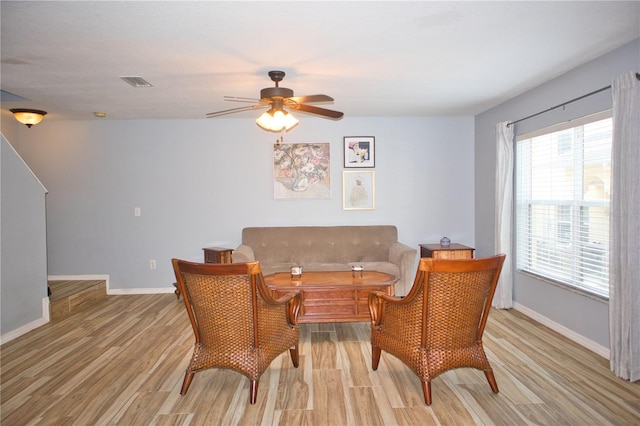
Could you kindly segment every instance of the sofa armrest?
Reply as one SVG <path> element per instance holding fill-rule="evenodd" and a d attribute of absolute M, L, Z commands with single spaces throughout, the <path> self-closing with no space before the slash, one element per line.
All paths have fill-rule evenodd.
<path fill-rule="evenodd" d="M 415 274 L 417 250 L 410 247 L 403 243 L 395 242 L 389 249 L 389 261 L 399 267 L 400 271 L 400 276 L 397 288 L 397 292 L 402 295 L 406 295 L 412 286 Z"/>
<path fill-rule="evenodd" d="M 252 248 L 246 245 L 241 244 L 234 250 L 232 258 L 233 263 L 241 263 L 252 262 L 256 260 L 254 253 Z"/>

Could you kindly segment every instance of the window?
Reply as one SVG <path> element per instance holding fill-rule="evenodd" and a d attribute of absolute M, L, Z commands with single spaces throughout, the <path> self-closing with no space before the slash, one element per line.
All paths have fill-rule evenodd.
<path fill-rule="evenodd" d="M 607 112 L 518 137 L 516 144 L 516 181 L 515 185 L 516 215 L 516 260 L 518 269 L 597 295 L 609 297 L 609 223 L 612 122 L 611 113 Z"/>

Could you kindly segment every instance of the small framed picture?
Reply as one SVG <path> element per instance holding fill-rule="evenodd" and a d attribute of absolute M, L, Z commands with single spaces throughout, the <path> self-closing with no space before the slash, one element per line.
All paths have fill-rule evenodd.
<path fill-rule="evenodd" d="M 343 210 L 371 210 L 375 209 L 375 171 L 343 171 Z"/>
<path fill-rule="evenodd" d="M 371 136 L 350 136 L 348 137 L 344 137 L 344 168 L 375 168 L 375 137 Z"/>

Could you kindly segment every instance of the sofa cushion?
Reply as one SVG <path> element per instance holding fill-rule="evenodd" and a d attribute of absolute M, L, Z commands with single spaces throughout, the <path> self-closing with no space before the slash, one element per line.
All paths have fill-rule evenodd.
<path fill-rule="evenodd" d="M 273 264 L 265 263 L 261 263 L 261 268 L 264 276 L 281 272 L 290 272 L 292 266 L 302 266 L 304 275 L 305 272 L 318 271 L 347 271 L 351 270 L 350 266 L 344 263 L 320 263 L 312 262 L 310 263 L 279 263 Z"/>
<path fill-rule="evenodd" d="M 266 264 L 288 263 L 303 265 L 307 263 L 335 263 L 377 261 L 389 261 L 389 247 L 397 241 L 397 230 L 396 226 L 381 225 L 377 226 L 289 227 L 256 227 L 243 229 L 241 243 L 252 248 L 255 258 Z"/>
<path fill-rule="evenodd" d="M 352 265 L 361 266 L 366 270 L 384 272 L 398 277 L 395 294 L 404 295 L 411 289 L 415 268 L 415 258 L 417 250 L 397 241 L 397 227 L 390 225 L 366 225 L 362 226 L 305 226 L 283 227 L 254 227 L 244 228 L 242 232 L 242 242 L 233 253 L 233 263 L 259 261 L 264 275 L 280 272 L 289 272 L 292 266 L 302 266 L 304 271 L 333 271 L 350 270 Z"/>
<path fill-rule="evenodd" d="M 351 267 L 344 263 L 327 263 L 311 262 L 306 264 L 302 264 L 303 268 L 303 275 L 305 271 L 349 271 Z"/>

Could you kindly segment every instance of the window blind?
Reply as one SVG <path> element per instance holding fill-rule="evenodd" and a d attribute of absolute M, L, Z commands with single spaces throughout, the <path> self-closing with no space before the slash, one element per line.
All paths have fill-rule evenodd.
<path fill-rule="evenodd" d="M 517 268 L 593 294 L 608 297 L 609 287 L 609 227 L 612 123 L 610 110 L 603 114 L 587 117 L 530 134 L 519 136 L 516 143 L 516 180 L 515 184 L 516 216 L 516 258 Z"/>

